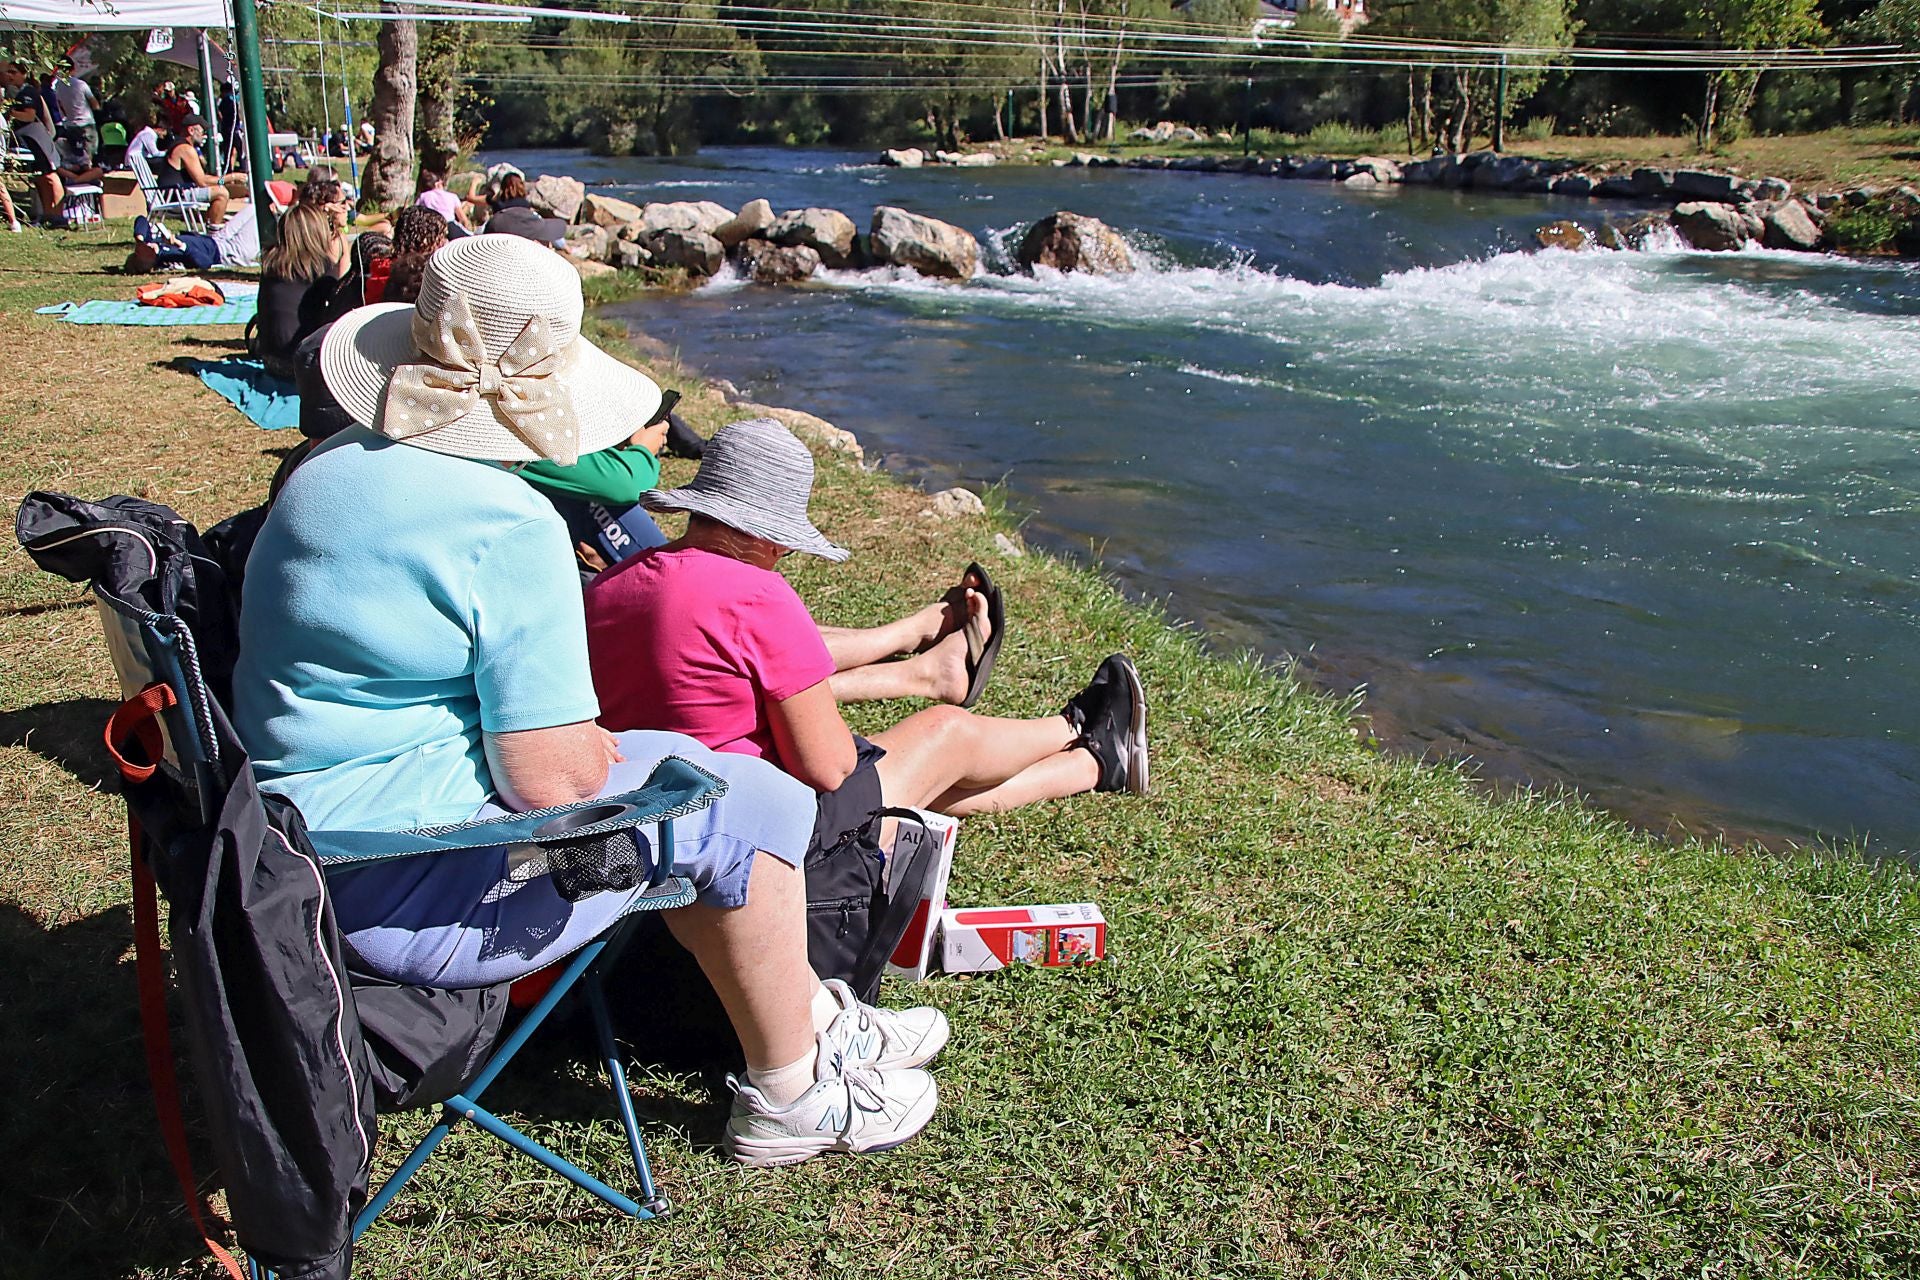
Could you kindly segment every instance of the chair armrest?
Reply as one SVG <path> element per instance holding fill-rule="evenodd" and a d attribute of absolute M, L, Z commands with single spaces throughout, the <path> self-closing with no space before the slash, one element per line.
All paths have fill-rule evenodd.
<path fill-rule="evenodd" d="M 309 831 L 309 837 L 323 865 L 363 863 L 513 844 L 550 845 L 584 840 L 650 824 L 665 824 L 703 809 L 728 790 L 726 781 L 680 757 L 669 756 L 660 761 L 642 788 L 565 805 L 454 824 L 394 832 L 342 830 Z M 651 879 L 656 885 L 672 874 L 671 848 L 664 840 Z"/>

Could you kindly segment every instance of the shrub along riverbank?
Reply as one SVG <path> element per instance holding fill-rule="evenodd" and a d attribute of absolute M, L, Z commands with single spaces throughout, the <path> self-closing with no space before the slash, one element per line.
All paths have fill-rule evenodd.
<path fill-rule="evenodd" d="M 631 1032 L 636 1096 L 675 1215 L 649 1227 L 620 1222 L 479 1134 L 461 1133 L 362 1246 L 360 1274 L 377 1276 L 1046 1275 L 1905 1275 L 1920 1265 L 1920 1066 L 1920 884 L 1904 867 L 1870 868 L 1847 856 L 1749 854 L 1646 838 L 1564 796 L 1491 800 L 1458 772 L 1373 754 L 1354 735 L 1350 709 L 1260 665 L 1211 655 L 1199 637 L 1124 599 L 1092 569 L 1039 555 L 1001 556 L 989 521 L 929 519 L 924 494 L 825 454 L 813 514 L 855 559 L 789 566 L 822 622 L 865 623 L 932 598 L 976 557 L 1007 587 L 1011 630 L 982 710 L 1026 715 L 1053 709 L 1107 651 L 1134 653 L 1152 697 L 1155 796 L 1079 798 L 964 825 L 955 903 L 1098 900 L 1112 922 L 1109 963 L 1077 972 L 1012 972 L 885 993 L 937 1002 L 953 1017 L 956 1040 L 936 1065 L 944 1105 L 927 1134 L 893 1155 L 745 1174 L 713 1152 L 724 1109 L 699 1077 L 650 1068 L 644 1028 Z M 98 728 L 116 693 L 93 615 L 76 591 L 9 551 L 0 578 L 0 913 L 8 1052 L 0 1057 L 0 1145 L 17 1155 L 0 1174 L 9 1275 L 169 1275 L 194 1249 L 154 1134 L 134 1014 L 121 806 L 105 789 Z M 258 500 L 289 437 L 255 431 L 180 365 L 237 349 L 238 329 L 92 331 L 30 314 L 55 300 L 126 296 L 135 281 L 105 268 L 122 254 L 83 237 L 0 240 L 0 337 L 9 353 L 0 484 L 10 509 L 29 488 L 142 493 L 203 524 Z M 595 1170 L 617 1170 L 624 1144 L 578 1066 L 554 1058 L 503 1082 L 500 1102 L 543 1140 Z M 702 431 L 728 419 L 725 399 L 668 370 Z M 430 1121 L 417 1113 L 383 1122 L 382 1171 Z M 878 706 L 861 718 L 871 728 L 905 709 Z"/>

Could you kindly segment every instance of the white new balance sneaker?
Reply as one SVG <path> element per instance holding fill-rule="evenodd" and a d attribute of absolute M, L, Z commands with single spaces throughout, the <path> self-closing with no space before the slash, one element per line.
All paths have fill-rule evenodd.
<path fill-rule="evenodd" d="M 844 980 L 828 979 L 821 983 L 841 1009 L 824 1033 L 852 1066 L 889 1070 L 921 1066 L 935 1057 L 950 1039 L 950 1024 L 942 1011 L 928 1006 L 894 1011 L 860 1003 Z"/>
<path fill-rule="evenodd" d="M 824 1033 L 819 1037 L 815 1084 L 792 1105 L 776 1110 L 758 1090 L 730 1075 L 727 1082 L 735 1091 L 732 1111 L 722 1143 L 723 1150 L 737 1163 L 758 1167 L 794 1164 L 826 1152 L 871 1153 L 888 1150 L 909 1140 L 929 1123 L 937 1102 L 937 1088 L 929 1073 L 915 1068 L 881 1071 L 848 1064 Z"/>

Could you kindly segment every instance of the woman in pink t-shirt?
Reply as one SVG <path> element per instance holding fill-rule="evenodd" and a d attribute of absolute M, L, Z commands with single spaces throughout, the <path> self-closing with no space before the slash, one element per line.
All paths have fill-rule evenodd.
<path fill-rule="evenodd" d="M 1144 694 L 1132 662 L 1114 654 L 1059 714 L 1029 719 L 985 717 L 951 704 L 924 709 L 866 740 L 853 735 L 839 712 L 833 683 L 842 666 L 798 595 L 773 566 L 792 550 L 843 561 L 849 553 L 827 541 L 806 518 L 814 462 L 804 446 L 775 420 L 758 419 L 726 426 L 708 443 L 699 472 L 690 486 L 644 495 L 647 507 L 689 512 L 688 533 L 663 547 L 643 551 L 597 579 L 586 594 L 590 658 L 605 727 L 678 730 L 714 749 L 770 758 L 821 795 L 814 842 L 823 847 L 866 824 L 881 807 L 912 806 L 957 815 L 1007 810 L 1040 800 L 1097 790 L 1147 792 L 1148 770 Z M 936 641 L 926 656 L 936 662 L 964 659 L 969 630 L 977 642 L 989 624 L 984 594 L 965 590 L 966 626 Z"/>

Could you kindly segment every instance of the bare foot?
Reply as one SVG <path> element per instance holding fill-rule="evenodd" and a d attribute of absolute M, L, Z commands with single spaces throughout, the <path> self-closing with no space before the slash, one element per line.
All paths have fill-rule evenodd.
<path fill-rule="evenodd" d="M 962 582 L 949 589 L 938 603 L 912 616 L 916 622 L 923 622 L 931 616 L 937 625 L 925 632 L 914 652 L 922 654 L 947 636 L 964 628 L 971 602 L 981 598 L 977 589 L 982 584 L 976 574 L 969 572 L 963 578 Z"/>
<path fill-rule="evenodd" d="M 920 657 L 912 661 L 925 664 L 929 686 L 927 696 L 941 702 L 956 704 L 964 701 L 970 681 L 968 666 L 968 629 L 963 624 L 948 632 Z M 971 620 L 977 627 L 978 638 L 983 644 L 991 633 L 986 599 L 979 592 L 969 589 L 965 593 L 966 606 Z"/>

